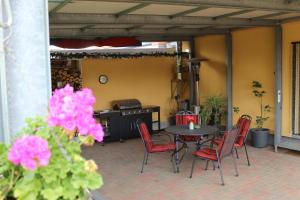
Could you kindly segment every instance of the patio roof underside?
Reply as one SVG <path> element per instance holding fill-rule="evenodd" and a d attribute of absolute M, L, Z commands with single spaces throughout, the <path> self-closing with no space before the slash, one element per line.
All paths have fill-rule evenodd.
<path fill-rule="evenodd" d="M 136 37 L 143 41 L 155 41 L 163 40 L 167 41 L 176 40 L 189 40 L 196 36 L 208 34 L 222 34 L 232 30 L 250 27 L 269 26 L 275 26 L 283 22 L 294 20 L 300 18 L 300 2 L 296 0 L 212 0 L 126 0 L 108 0 L 104 1 L 100 0 L 49 0 L 50 38 L 69 38 L 94 39 L 124 36 L 129 36 Z"/>

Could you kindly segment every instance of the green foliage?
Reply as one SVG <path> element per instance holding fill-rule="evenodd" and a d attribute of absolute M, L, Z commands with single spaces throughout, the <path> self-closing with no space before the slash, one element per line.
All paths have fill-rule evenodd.
<path fill-rule="evenodd" d="M 233 112 L 237 114 L 238 114 L 240 110 L 239 107 L 233 107 Z"/>
<path fill-rule="evenodd" d="M 262 84 L 260 82 L 256 81 L 252 81 L 252 92 L 254 96 L 259 98 L 260 104 L 260 115 L 256 116 L 256 124 L 258 128 L 262 128 L 264 124 L 264 123 L 270 118 L 265 116 L 265 113 L 271 112 L 271 108 L 270 105 L 263 105 L 263 98 L 266 93 L 263 89 L 262 91 Z"/>
<path fill-rule="evenodd" d="M 212 120 L 214 125 L 216 125 L 220 124 L 220 121 L 221 115 L 225 113 L 225 108 L 226 102 L 224 97 L 220 96 L 207 96 L 204 105 L 200 112 L 201 119 L 201 123 L 206 124 L 210 122 Z"/>
<path fill-rule="evenodd" d="M 0 200 L 15 197 L 13 198 L 24 200 L 62 200 L 85 199 L 87 198 L 87 190 L 92 190 L 101 187 L 103 183 L 101 177 L 95 169 L 91 169 L 85 166 L 88 161 L 81 156 L 81 143 L 70 140 L 64 130 L 58 127 L 50 128 L 42 118 L 27 119 L 27 125 L 21 132 L 31 135 L 37 135 L 47 140 L 52 154 L 49 165 L 44 167 L 40 167 L 34 171 L 26 170 L 19 166 L 15 166 L 10 163 L 7 158 L 8 148 L 1 144 L 0 147 Z"/>

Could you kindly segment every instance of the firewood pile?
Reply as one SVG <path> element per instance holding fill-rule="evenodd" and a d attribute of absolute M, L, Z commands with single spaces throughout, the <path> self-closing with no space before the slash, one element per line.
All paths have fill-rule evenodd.
<path fill-rule="evenodd" d="M 64 87 L 67 84 L 69 84 L 74 87 L 75 90 L 80 90 L 82 87 L 82 83 L 81 74 L 79 70 L 73 65 L 68 65 L 68 62 L 64 61 L 54 61 L 52 62 L 51 63 L 51 67 L 52 85 L 52 89 L 54 90 L 58 88 Z"/>

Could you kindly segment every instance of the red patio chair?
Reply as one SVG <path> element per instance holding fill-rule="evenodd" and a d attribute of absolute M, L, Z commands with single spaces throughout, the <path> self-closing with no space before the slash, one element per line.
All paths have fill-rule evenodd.
<path fill-rule="evenodd" d="M 217 149 L 211 148 L 204 148 L 197 151 L 193 152 L 194 158 L 192 165 L 190 177 L 191 179 L 192 177 L 196 159 L 199 158 L 203 159 L 207 161 L 205 170 L 206 169 L 209 161 L 212 161 L 214 166 L 215 166 L 215 162 L 216 162 L 220 172 L 221 179 L 222 185 L 225 185 L 224 181 L 222 169 L 221 165 L 221 161 L 227 156 L 231 154 L 233 159 L 236 175 L 237 176 L 238 176 L 238 172 L 234 154 L 233 153 L 234 143 L 236 139 L 238 133 L 238 129 L 233 129 L 230 131 L 225 133 L 221 145 L 216 148 Z"/>
<path fill-rule="evenodd" d="M 249 156 L 247 150 L 246 144 L 245 144 L 249 130 L 252 119 L 252 117 L 248 115 L 242 115 L 239 119 L 236 125 L 236 126 L 238 129 L 239 130 L 237 138 L 235 142 L 234 147 L 236 154 L 236 155 L 239 160 L 239 157 L 237 149 L 244 147 L 248 164 L 249 167 L 250 165 Z M 214 142 L 214 144 L 219 145 L 222 143 L 222 139 L 215 139 Z"/>
<path fill-rule="evenodd" d="M 172 152 L 171 156 L 171 160 L 173 167 L 174 172 L 176 171 L 174 163 L 174 153 L 176 149 L 176 144 L 173 142 L 172 141 L 170 136 L 170 142 L 166 144 L 154 144 L 155 140 L 152 140 L 152 138 L 150 134 L 147 126 L 146 123 L 139 120 L 137 120 L 136 124 L 139 132 L 142 139 L 142 141 L 145 146 L 145 150 L 144 157 L 142 165 L 141 173 L 143 173 L 144 165 L 147 165 L 148 157 L 149 154 L 152 153 L 168 152 Z M 158 135 L 160 133 L 158 133 L 154 135 Z M 165 134 L 160 134 L 163 135 Z"/>

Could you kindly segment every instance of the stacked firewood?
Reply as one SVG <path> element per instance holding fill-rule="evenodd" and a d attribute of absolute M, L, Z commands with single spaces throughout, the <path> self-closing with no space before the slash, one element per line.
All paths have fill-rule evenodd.
<path fill-rule="evenodd" d="M 56 67 L 52 65 L 51 71 L 52 79 L 52 89 L 54 90 L 58 88 L 64 87 L 67 84 L 69 84 L 74 87 L 75 90 L 80 90 L 82 86 L 82 82 L 81 75 L 79 71 L 71 67 L 71 68 L 66 66 L 62 67 L 63 66 Z"/>

